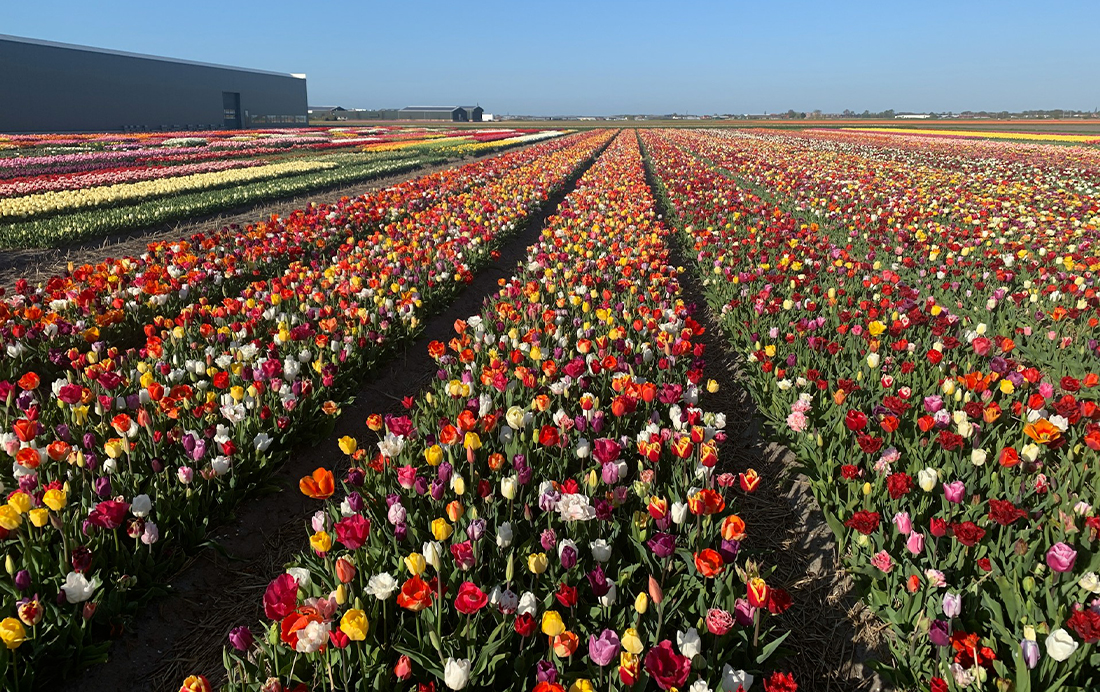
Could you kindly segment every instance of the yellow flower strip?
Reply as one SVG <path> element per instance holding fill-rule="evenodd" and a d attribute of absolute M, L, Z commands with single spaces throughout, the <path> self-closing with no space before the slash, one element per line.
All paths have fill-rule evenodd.
<path fill-rule="evenodd" d="M 927 135 L 988 138 L 995 139 L 1057 141 L 1064 142 L 1091 143 L 1100 142 L 1100 133 L 1096 134 L 1079 135 L 1060 133 L 1022 132 L 1007 132 L 976 130 L 926 129 L 918 128 L 899 128 L 887 127 L 883 128 L 851 127 L 841 129 L 846 131 Z"/>
<path fill-rule="evenodd" d="M 152 198 L 181 194 L 283 176 L 317 171 L 336 167 L 335 163 L 315 161 L 294 161 L 234 170 L 205 173 L 125 184 L 101 186 L 78 190 L 55 191 L 0 200 L 0 219 L 11 218 L 29 218 L 42 215 L 61 213 L 96 207 L 130 203 Z"/>

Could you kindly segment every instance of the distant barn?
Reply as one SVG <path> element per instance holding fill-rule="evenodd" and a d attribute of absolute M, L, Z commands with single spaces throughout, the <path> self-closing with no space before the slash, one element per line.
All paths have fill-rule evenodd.
<path fill-rule="evenodd" d="M 30 39 L 0 34 L 0 72 L 3 76 L 0 132 L 70 132 L 87 131 L 229 129 L 307 126 L 306 76 L 232 67 Z"/>
<path fill-rule="evenodd" d="M 456 106 L 452 107 L 427 106 L 412 106 L 401 109 L 398 113 L 399 119 L 406 120 L 426 120 L 460 122 L 482 122 L 483 109 L 479 106 L 469 107 Z"/>

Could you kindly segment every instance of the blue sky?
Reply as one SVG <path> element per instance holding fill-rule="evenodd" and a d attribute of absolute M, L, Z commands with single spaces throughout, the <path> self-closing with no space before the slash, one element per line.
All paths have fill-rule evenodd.
<path fill-rule="evenodd" d="M 0 11 L 0 33 L 269 70 L 307 73 L 310 104 L 366 108 L 479 103 L 489 112 L 519 114 L 748 113 L 821 109 L 828 112 L 894 109 L 900 111 L 1018 110 L 1036 108 L 1100 109 L 1100 51 L 1095 50 L 1100 0 L 1029 2 L 850 1 L 654 2 L 648 0 L 543 2 L 483 0 L 440 2 L 190 1 L 186 2 L 43 0 L 35 2 L 8 2 Z"/>

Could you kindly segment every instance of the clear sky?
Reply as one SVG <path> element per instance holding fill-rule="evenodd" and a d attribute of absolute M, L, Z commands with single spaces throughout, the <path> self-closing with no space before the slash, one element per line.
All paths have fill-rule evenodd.
<path fill-rule="evenodd" d="M 9 0 L 0 7 L 0 33 L 231 65 L 307 74 L 310 104 L 368 108 L 480 103 L 488 112 L 517 114 L 754 113 L 794 110 L 948 111 L 1100 108 L 1100 0 L 999 1 L 879 0 L 874 2 L 789 0 L 656 2 L 643 0 L 533 2 L 529 0 L 388 1 L 191 0 L 170 2 L 160 0 Z"/>

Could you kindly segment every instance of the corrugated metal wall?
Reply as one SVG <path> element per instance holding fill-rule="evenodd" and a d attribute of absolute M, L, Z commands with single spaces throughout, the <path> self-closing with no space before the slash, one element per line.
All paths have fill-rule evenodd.
<path fill-rule="evenodd" d="M 241 124 L 245 127 L 281 127 L 304 126 L 307 113 L 306 80 L 286 75 L 169 61 L 55 45 L 46 45 L 0 37 L 0 132 L 103 131 L 130 129 L 180 129 L 223 128 L 223 92 L 240 93 Z"/>

